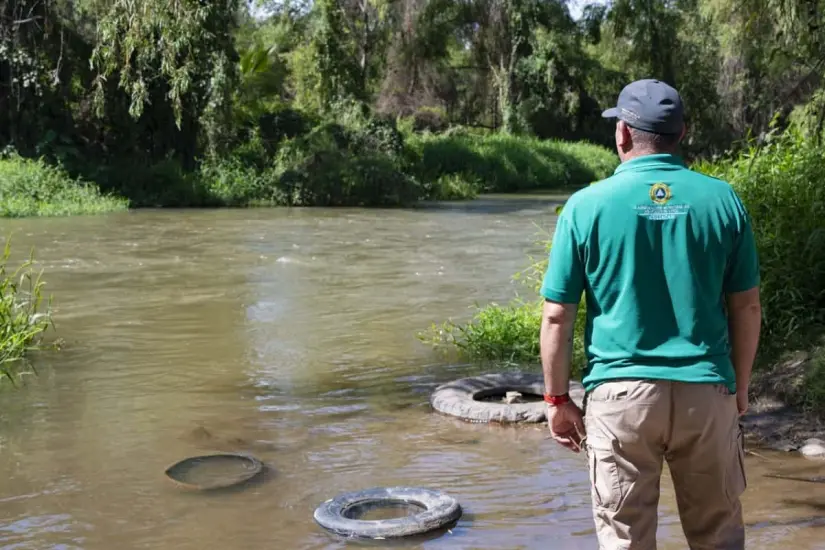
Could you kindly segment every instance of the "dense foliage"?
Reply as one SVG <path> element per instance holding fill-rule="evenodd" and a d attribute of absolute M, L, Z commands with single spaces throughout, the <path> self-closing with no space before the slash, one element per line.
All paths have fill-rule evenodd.
<path fill-rule="evenodd" d="M 611 126 L 599 116 L 625 83 L 638 77 L 659 77 L 676 85 L 686 98 L 692 130 L 685 150 L 690 157 L 720 154 L 742 139 L 765 134 L 773 120 L 781 126 L 792 120 L 817 140 L 825 120 L 825 43 L 820 39 L 825 0 L 615 0 L 595 2 L 574 17 L 565 0 L 362 0 L 318 0 L 314 2 L 159 0 L 0 0 L 0 150 L 10 146 L 25 158 L 40 157 L 131 201 L 131 205 L 306 204 L 382 204 L 411 201 L 421 194 L 433 197 L 466 196 L 487 188 L 506 190 L 557 185 L 562 164 L 571 169 L 568 183 L 585 184 L 590 176 L 573 162 L 547 150 L 539 140 L 585 141 L 610 146 Z M 471 151 L 482 159 L 479 171 L 439 173 L 445 159 L 431 154 L 435 150 Z M 515 147 L 503 137 L 478 137 L 489 132 L 524 136 L 530 147 Z M 416 151 L 426 156 L 423 167 L 414 165 Z M 439 135 L 435 138 L 418 136 L 423 130 Z"/>
<path fill-rule="evenodd" d="M 761 267 L 761 287 L 765 324 L 765 343 L 781 346 L 811 324 L 825 324 L 825 189 L 820 182 L 825 169 L 825 147 L 811 144 L 798 134 L 790 133 L 771 140 L 760 148 L 752 147 L 735 158 L 712 164 L 697 164 L 697 169 L 730 182 L 742 198 L 752 218 Z"/>

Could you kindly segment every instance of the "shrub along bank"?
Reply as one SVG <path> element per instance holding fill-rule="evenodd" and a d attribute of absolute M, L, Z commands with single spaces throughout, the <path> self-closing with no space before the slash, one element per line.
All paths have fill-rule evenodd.
<path fill-rule="evenodd" d="M 5 217 L 69 215 L 76 214 L 90 214 L 128 209 L 128 202 L 124 199 L 103 195 L 96 185 L 72 178 L 63 170 L 57 167 L 48 165 L 44 161 L 25 159 L 14 154 L 0 157 L 0 216 Z"/>
<path fill-rule="evenodd" d="M 95 213 L 132 207 L 307 206 L 407 206 L 426 200 L 468 199 L 482 192 L 508 192 L 539 189 L 556 190 L 584 185 L 607 176 L 619 162 L 614 152 L 588 143 L 573 143 L 499 134 L 481 134 L 457 127 L 440 134 L 414 133 L 411 121 L 379 118 L 355 105 L 341 107 L 333 118 L 316 120 L 290 108 L 261 116 L 256 125 L 245 130 L 226 154 L 204 158 L 198 165 L 187 171 L 177 160 L 170 159 L 147 166 L 128 158 L 99 166 L 83 161 L 67 161 L 73 178 L 63 169 L 13 155 L 0 159 L 0 190 L 3 200 L 0 215 L 13 216 Z M 83 182 L 92 181 L 117 198 L 101 194 L 96 186 Z"/>
<path fill-rule="evenodd" d="M 420 181 L 433 182 L 445 176 L 461 179 L 477 191 L 505 193 L 541 189 L 558 189 L 585 185 L 608 176 L 619 163 L 615 153 L 603 147 L 584 142 L 567 142 L 501 134 L 479 135 L 460 131 L 438 135 L 416 135 L 410 141 L 416 160 L 415 172 Z"/>
<path fill-rule="evenodd" d="M 305 121 L 297 111 L 285 111 L 276 122 L 261 124 L 227 156 L 205 160 L 189 182 L 163 182 L 157 191 L 149 189 L 139 195 L 129 197 L 135 205 L 253 206 L 260 205 L 323 206 L 410 206 L 420 201 L 467 199 L 484 192 L 508 192 L 538 189 L 558 189 L 584 185 L 606 176 L 619 163 L 616 155 L 605 148 L 587 143 L 572 143 L 498 134 L 479 134 L 456 128 L 441 134 L 414 133 L 409 123 L 377 118 L 356 108 L 341 109 L 335 119 Z M 127 182 L 120 190 L 125 193 L 140 187 Z M 169 189 L 178 189 L 178 193 L 170 195 Z"/>
<path fill-rule="evenodd" d="M 693 168 L 730 182 L 741 196 L 752 218 L 761 267 L 761 290 L 764 313 L 762 342 L 756 370 L 769 380 L 781 354 L 789 349 L 813 349 L 790 394 L 779 396 L 799 405 L 825 413 L 825 355 L 817 345 L 821 327 L 825 326 L 825 189 L 821 184 L 821 174 L 825 172 L 825 148 L 789 131 L 759 148 L 755 147 L 734 157 L 713 163 L 696 164 Z M 518 276 L 532 283 L 528 299 L 518 298 L 508 305 L 491 304 L 477 309 L 473 317 L 465 323 L 447 322 L 432 329 L 421 337 L 435 345 L 456 348 L 469 357 L 495 360 L 535 363 L 538 359 L 538 339 L 541 301 L 535 299 L 547 259 L 532 262 L 531 268 Z M 582 341 L 583 327 L 582 307 L 576 333 L 574 370 L 580 371 L 583 361 Z M 763 388 L 771 389 L 769 381 Z"/>

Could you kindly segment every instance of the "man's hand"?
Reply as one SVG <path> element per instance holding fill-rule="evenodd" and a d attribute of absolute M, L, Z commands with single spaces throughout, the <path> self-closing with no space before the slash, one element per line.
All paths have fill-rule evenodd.
<path fill-rule="evenodd" d="M 740 416 L 744 415 L 747 412 L 749 403 L 748 392 L 748 388 L 737 390 L 736 397 L 738 411 Z"/>
<path fill-rule="evenodd" d="M 562 404 L 548 407 L 547 415 L 548 423 L 553 439 L 563 446 L 577 453 L 581 451 L 581 446 L 585 433 L 582 410 L 573 402 L 569 402 Z"/>

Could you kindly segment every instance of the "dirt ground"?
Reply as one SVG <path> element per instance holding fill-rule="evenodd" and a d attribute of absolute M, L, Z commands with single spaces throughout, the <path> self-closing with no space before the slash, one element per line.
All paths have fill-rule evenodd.
<path fill-rule="evenodd" d="M 751 389 L 751 400 L 748 411 L 741 420 L 746 433 L 747 440 L 752 446 L 790 452 L 798 450 L 806 440 L 813 438 L 825 441 L 825 419 L 814 414 L 805 412 L 792 404 L 799 401 L 803 391 L 804 375 L 810 355 L 804 352 L 796 352 L 766 372 L 755 374 Z"/>

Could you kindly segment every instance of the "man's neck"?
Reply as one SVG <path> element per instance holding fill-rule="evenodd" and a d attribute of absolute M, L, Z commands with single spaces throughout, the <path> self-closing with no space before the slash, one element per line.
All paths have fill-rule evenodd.
<path fill-rule="evenodd" d="M 655 155 L 673 155 L 677 153 L 674 151 L 665 151 L 646 150 L 642 151 L 631 151 L 626 153 L 621 160 L 625 162 L 636 159 L 641 157 Z"/>

